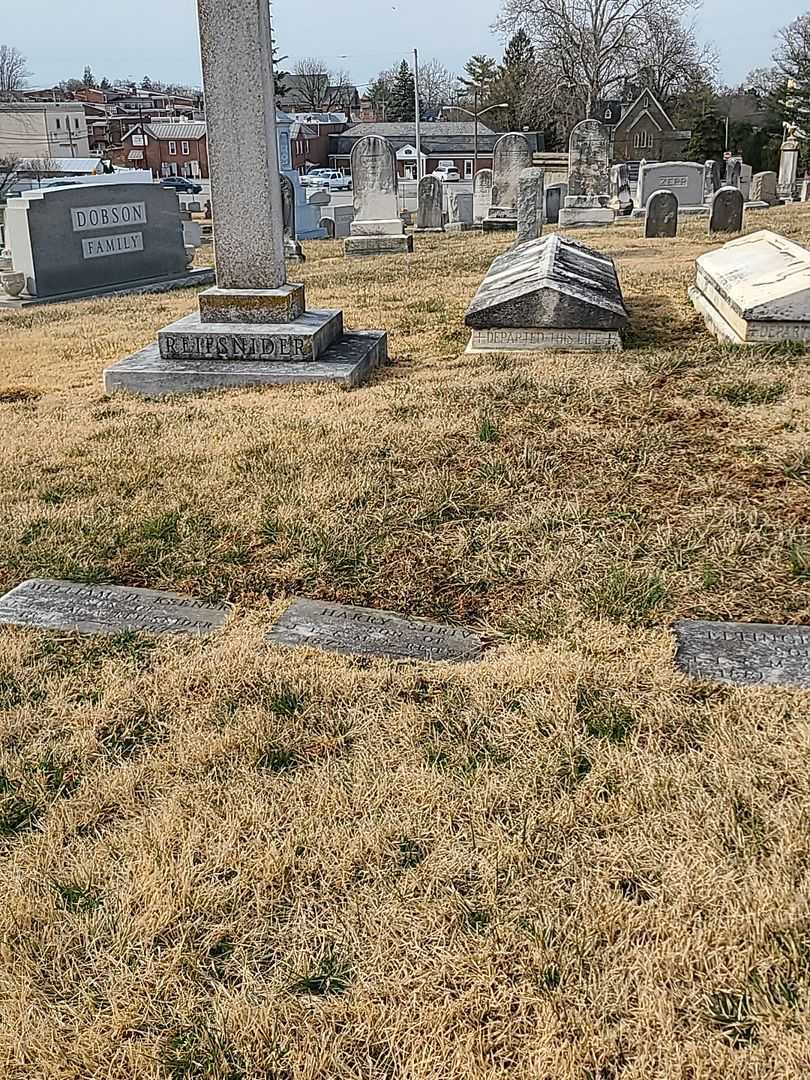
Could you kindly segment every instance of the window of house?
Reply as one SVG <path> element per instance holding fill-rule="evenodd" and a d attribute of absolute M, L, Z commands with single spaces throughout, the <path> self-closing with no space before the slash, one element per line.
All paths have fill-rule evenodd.
<path fill-rule="evenodd" d="M 646 131 L 636 132 L 634 136 L 634 149 L 643 149 L 652 148 L 653 144 L 653 138 L 651 133 Z"/>
<path fill-rule="evenodd" d="M 168 145 L 168 151 L 170 156 L 176 156 L 177 152 L 177 145 L 175 141 L 170 141 Z"/>
<path fill-rule="evenodd" d="M 188 157 L 190 152 L 189 147 L 189 141 L 181 141 L 181 154 Z"/>
<path fill-rule="evenodd" d="M 59 129 L 61 128 L 61 121 L 59 117 L 57 117 L 56 120 L 56 128 Z"/>
<path fill-rule="evenodd" d="M 464 163 L 464 179 L 471 179 L 473 176 L 473 161 L 468 159 Z"/>
<path fill-rule="evenodd" d="M 80 124 L 79 118 L 76 118 L 75 121 L 75 128 L 79 130 Z"/>

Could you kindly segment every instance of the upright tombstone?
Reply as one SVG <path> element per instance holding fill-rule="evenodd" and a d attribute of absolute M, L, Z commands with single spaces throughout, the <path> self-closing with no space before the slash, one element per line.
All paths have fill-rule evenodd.
<path fill-rule="evenodd" d="M 712 196 L 723 186 L 723 173 L 721 167 L 721 163 L 715 159 L 710 159 L 705 162 L 704 171 L 704 198 L 706 202 L 710 201 Z"/>
<path fill-rule="evenodd" d="M 810 252 L 796 243 L 768 230 L 764 230 L 734 240 L 698 258 L 696 266 L 696 282 L 689 295 L 695 307 L 703 316 L 710 331 L 721 340 L 742 345 L 765 344 L 787 341 L 810 342 Z"/>
<path fill-rule="evenodd" d="M 731 157 L 726 160 L 725 165 L 725 171 L 724 186 L 731 187 L 740 187 L 742 171 L 742 160 L 738 157 Z"/>
<path fill-rule="evenodd" d="M 511 133 L 503 136 L 496 142 L 493 154 L 493 174 L 492 201 L 486 218 L 483 224 L 484 231 L 516 231 L 518 226 L 518 204 L 519 184 L 521 173 L 532 165 L 532 152 L 527 138 L 521 134 Z"/>
<path fill-rule="evenodd" d="M 777 185 L 778 181 L 777 174 L 772 171 L 764 171 L 753 175 L 750 194 L 751 201 L 765 203 L 771 206 L 778 204 Z"/>
<path fill-rule="evenodd" d="M 420 180 L 418 186 L 418 205 L 415 232 L 444 232 L 443 215 L 443 205 L 444 195 L 442 179 L 432 175 L 426 175 Z"/>
<path fill-rule="evenodd" d="M 619 215 L 626 216 L 633 211 L 633 201 L 630 184 L 629 169 L 627 163 L 620 163 L 611 167 L 610 180 L 610 196 L 609 207 Z"/>
<path fill-rule="evenodd" d="M 618 350 L 622 348 L 620 331 L 627 326 L 628 319 L 615 267 L 609 257 L 585 245 L 553 234 L 538 240 L 516 246 L 493 262 L 465 317 L 466 324 L 473 332 L 468 352 L 559 350 Z"/>
<path fill-rule="evenodd" d="M 384 332 L 344 334 L 341 310 L 306 311 L 304 285 L 287 283 L 284 253 L 284 226 L 276 128 L 271 29 L 268 0 L 198 0 L 202 62 L 206 101 L 210 173 L 216 225 L 217 286 L 199 295 L 199 310 L 160 331 L 157 343 L 118 363 L 105 371 L 105 390 L 127 389 L 148 397 L 234 386 L 296 382 L 331 381 L 352 387 L 385 358 L 387 340 Z"/>
<path fill-rule="evenodd" d="M 751 187 L 753 175 L 753 170 L 751 166 L 742 161 L 740 174 L 739 185 L 745 201 L 749 201 L 750 197 Z"/>
<path fill-rule="evenodd" d="M 488 215 L 492 202 L 493 176 L 492 170 L 484 169 L 475 174 L 473 185 L 473 220 L 475 224 L 481 224 Z"/>
<path fill-rule="evenodd" d="M 5 236 L 15 271 L 24 275 L 24 293 L 19 300 L 0 300 L 0 306 L 11 307 L 106 294 L 207 284 L 214 278 L 212 269 L 188 271 L 183 223 L 176 193 L 158 185 L 138 183 L 65 186 L 28 192 L 9 201 L 5 213 Z"/>
<path fill-rule="evenodd" d="M 563 183 L 560 183 L 548 186 L 545 192 L 545 221 L 550 224 L 558 224 L 560 212 L 565 197 L 567 193 L 567 184 Z"/>
<path fill-rule="evenodd" d="M 522 244 L 539 238 L 542 234 L 545 207 L 544 202 L 544 170 L 540 168 L 529 168 L 522 172 L 519 181 L 518 206 L 518 234 L 517 243 Z"/>
<path fill-rule="evenodd" d="M 301 264 L 306 261 L 302 246 L 296 238 L 296 211 L 295 190 L 292 182 L 289 177 L 282 173 L 280 179 L 282 198 L 284 243 L 285 257 L 288 261 Z"/>
<path fill-rule="evenodd" d="M 798 163 L 800 150 L 799 141 L 789 128 L 781 147 L 777 192 L 780 198 L 787 203 L 795 200 L 797 192 Z"/>
<path fill-rule="evenodd" d="M 651 195 L 660 190 L 671 190 L 677 199 L 679 211 L 685 214 L 706 214 L 707 210 L 704 201 L 705 168 L 697 163 L 685 162 L 649 162 L 639 170 L 638 189 L 639 208 L 633 216 L 642 217 L 646 212 L 646 208 Z"/>
<path fill-rule="evenodd" d="M 607 128 L 597 120 L 584 120 L 572 130 L 569 142 L 569 165 L 568 192 L 558 223 L 564 228 L 589 227 L 612 224 L 615 219 L 615 212 L 609 208 L 610 169 L 609 165 L 610 147 L 610 138 Z"/>
<path fill-rule="evenodd" d="M 399 215 L 397 170 L 395 153 L 390 143 L 380 136 L 368 136 L 359 140 L 352 149 L 351 160 L 355 216 L 351 226 L 351 234 L 345 243 L 345 255 L 350 256 L 367 256 L 408 253 L 413 251 L 413 237 L 405 234 L 404 225 Z"/>
<path fill-rule="evenodd" d="M 678 218 L 678 199 L 672 190 L 661 190 L 652 194 L 647 203 L 645 221 L 645 238 L 665 238 L 677 236 Z"/>
<path fill-rule="evenodd" d="M 454 189 L 448 192 L 448 223 L 444 230 L 456 233 L 473 229 L 473 194 L 469 192 L 464 192 Z"/>
<path fill-rule="evenodd" d="M 736 233 L 742 231 L 743 223 L 744 200 L 740 188 L 730 187 L 723 187 L 713 196 L 710 209 L 709 234 L 730 233 Z"/>

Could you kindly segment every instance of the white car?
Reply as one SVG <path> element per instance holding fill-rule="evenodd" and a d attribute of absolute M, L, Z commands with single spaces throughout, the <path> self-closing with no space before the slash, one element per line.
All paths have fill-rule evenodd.
<path fill-rule="evenodd" d="M 352 181 L 351 177 L 333 170 L 320 170 L 318 175 L 313 182 L 314 186 L 321 188 L 325 188 L 331 191 L 347 191 L 352 189 Z"/>
<path fill-rule="evenodd" d="M 431 174 L 445 182 L 460 182 L 460 173 L 456 167 L 447 165 L 441 165 Z"/>
<path fill-rule="evenodd" d="M 319 169 L 314 169 L 302 176 L 300 181 L 303 186 L 318 186 L 321 179 L 326 175 L 331 173 L 333 171 L 323 168 L 317 168 Z"/>

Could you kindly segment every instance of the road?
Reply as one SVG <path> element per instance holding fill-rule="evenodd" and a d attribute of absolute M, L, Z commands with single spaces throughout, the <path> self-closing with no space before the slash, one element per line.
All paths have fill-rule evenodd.
<path fill-rule="evenodd" d="M 333 192 L 331 196 L 331 205 L 336 206 L 348 206 L 353 204 L 353 196 L 352 192 Z M 447 190 L 456 190 L 460 192 L 472 193 L 473 189 L 472 181 L 461 181 L 457 183 L 450 183 L 445 185 Z M 399 198 L 402 202 L 402 191 Z"/>

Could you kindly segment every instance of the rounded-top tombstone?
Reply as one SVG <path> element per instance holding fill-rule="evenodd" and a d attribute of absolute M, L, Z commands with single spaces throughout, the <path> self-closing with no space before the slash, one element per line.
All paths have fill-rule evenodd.
<path fill-rule="evenodd" d="M 443 231 L 443 190 L 442 181 L 434 175 L 426 175 L 420 180 L 418 186 L 418 205 L 416 223 L 416 230 Z"/>
<path fill-rule="evenodd" d="M 492 202 L 493 172 L 489 169 L 482 169 L 475 175 L 473 183 L 474 213 L 474 222 L 480 222 L 486 217 Z"/>
<path fill-rule="evenodd" d="M 605 195 L 609 192 L 610 180 L 609 152 L 610 138 L 607 129 L 599 121 L 591 119 L 583 121 L 576 125 L 571 134 L 569 142 L 569 164 L 568 197 Z"/>
<path fill-rule="evenodd" d="M 352 149 L 351 163 L 356 221 L 389 221 L 398 219 L 398 209 L 396 159 L 392 146 L 386 139 L 379 136 L 366 136 L 358 141 Z"/>
<path fill-rule="evenodd" d="M 722 233 L 737 233 L 742 230 L 743 224 L 744 199 L 741 190 L 735 187 L 722 187 L 715 194 L 712 200 L 709 224 L 709 234 Z"/>
<path fill-rule="evenodd" d="M 664 189 L 654 192 L 648 199 L 646 208 L 645 229 L 645 237 L 650 238 L 673 237 L 677 236 L 678 218 L 678 199 L 674 192 L 668 189 Z"/>
<path fill-rule="evenodd" d="M 493 154 L 493 173 L 492 206 L 512 209 L 517 213 L 520 174 L 526 169 L 532 167 L 532 153 L 528 139 L 520 133 L 511 133 L 503 136 L 496 142 Z"/>

